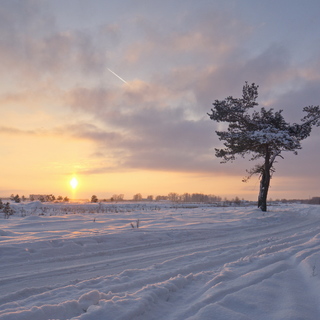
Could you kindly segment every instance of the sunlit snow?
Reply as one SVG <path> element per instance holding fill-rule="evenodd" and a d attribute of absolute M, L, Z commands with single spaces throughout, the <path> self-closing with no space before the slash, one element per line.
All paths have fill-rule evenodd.
<path fill-rule="evenodd" d="M 12 205 L 16 213 L 7 220 L 0 214 L 1 223 L 0 228 L 0 320 L 47 320 L 51 319 L 94 320 L 135 320 L 192 320 L 305 319 L 320 319 L 320 206 L 304 205 L 287 205 L 271 206 L 266 214 L 252 206 L 242 207 L 216 207 L 204 204 L 140 203 L 96 204 L 54 204 L 35 202 Z"/>

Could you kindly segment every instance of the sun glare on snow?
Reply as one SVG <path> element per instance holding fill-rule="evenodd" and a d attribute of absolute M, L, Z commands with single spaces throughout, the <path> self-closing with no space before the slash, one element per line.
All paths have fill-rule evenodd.
<path fill-rule="evenodd" d="M 70 180 L 70 184 L 73 190 L 74 189 L 76 188 L 78 184 L 78 180 L 74 177 Z"/>

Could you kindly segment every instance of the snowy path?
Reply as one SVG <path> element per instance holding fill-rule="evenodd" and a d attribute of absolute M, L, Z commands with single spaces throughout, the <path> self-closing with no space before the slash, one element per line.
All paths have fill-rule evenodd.
<path fill-rule="evenodd" d="M 220 208 L 208 207 L 188 208 L 171 208 L 165 205 L 159 210 L 130 210 L 117 213 L 77 214 L 69 215 L 13 217 L 8 220 L 3 220 L 0 229 L 0 320 L 99 319 L 162 320 L 229 319 L 320 319 L 320 206 L 293 205 L 280 207 L 270 207 L 271 211 L 264 216 L 254 208 Z M 132 229 L 130 223 L 140 218 L 141 224 L 139 229 Z"/>

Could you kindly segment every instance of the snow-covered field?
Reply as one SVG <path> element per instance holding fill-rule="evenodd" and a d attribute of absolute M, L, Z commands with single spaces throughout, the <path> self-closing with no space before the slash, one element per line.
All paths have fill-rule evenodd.
<path fill-rule="evenodd" d="M 271 206 L 265 215 L 254 207 L 215 207 L 207 205 L 178 205 L 153 203 L 93 204 L 46 204 L 34 203 L 12 205 L 17 213 L 5 220 L 0 213 L 0 320 L 46 320 L 50 319 L 113 320 L 121 319 L 158 320 L 194 320 L 301 319 L 320 319 L 320 206 L 302 205 Z M 139 218 L 139 228 L 135 227 Z"/>

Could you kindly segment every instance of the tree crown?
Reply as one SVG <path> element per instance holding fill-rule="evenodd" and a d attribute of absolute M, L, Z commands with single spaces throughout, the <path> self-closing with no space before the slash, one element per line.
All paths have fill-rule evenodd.
<path fill-rule="evenodd" d="M 251 161 L 260 158 L 265 158 L 267 153 L 270 160 L 270 169 L 275 158 L 280 155 L 282 151 L 292 151 L 296 154 L 298 149 L 301 149 L 301 141 L 309 136 L 313 125 L 319 126 L 320 113 L 319 106 L 312 106 L 306 107 L 302 110 L 307 113 L 303 119 L 301 124 L 291 124 L 285 121 L 282 112 L 284 110 L 275 111 L 272 109 L 266 110 L 263 106 L 259 111 L 253 108 L 259 105 L 256 101 L 258 94 L 258 86 L 253 83 L 250 85 L 246 82 L 243 88 L 242 98 L 234 98 L 231 96 L 223 100 L 216 100 L 213 104 L 214 108 L 208 114 L 211 120 L 229 123 L 227 130 L 223 131 L 216 131 L 220 140 L 224 142 L 224 148 L 216 149 L 216 156 L 222 158 L 222 162 L 233 161 L 238 154 L 243 157 L 247 154 L 251 154 Z"/>

